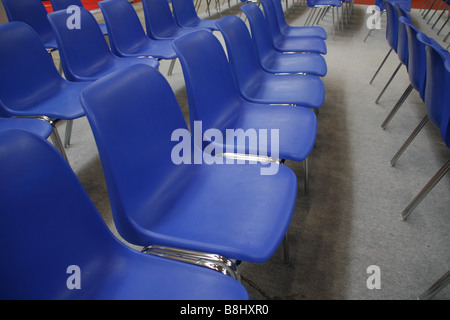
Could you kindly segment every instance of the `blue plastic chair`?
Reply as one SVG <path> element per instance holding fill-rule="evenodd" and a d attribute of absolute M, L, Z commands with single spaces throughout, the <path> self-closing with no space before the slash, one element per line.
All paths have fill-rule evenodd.
<path fill-rule="evenodd" d="M 281 166 L 275 175 L 261 175 L 260 170 L 268 165 L 262 164 L 206 164 L 202 159 L 202 151 L 197 148 L 191 149 L 191 136 L 175 96 L 168 82 L 156 69 L 142 65 L 135 65 L 105 77 L 83 91 L 81 99 L 96 140 L 108 189 L 114 221 L 118 231 L 127 242 L 144 246 L 155 245 L 218 254 L 226 258 L 254 262 L 263 262 L 273 255 L 286 234 L 295 204 L 297 189 L 295 174 L 287 167 Z M 182 152 L 185 161 L 179 161 L 174 156 Z M 187 144 L 187 149 L 179 150 L 179 143 Z M 179 133 L 187 140 L 180 142 Z M 277 197 L 268 196 L 276 191 Z M 122 112 L 125 105 L 128 112 Z"/>
<path fill-rule="evenodd" d="M 109 42 L 112 52 L 119 57 L 137 57 L 150 56 L 159 59 L 173 60 L 169 69 L 168 76 L 172 73 L 174 59 L 178 58 L 177 57 L 172 45 L 173 39 L 157 40 L 151 39 L 146 35 L 140 20 L 134 8 L 130 2 L 126 0 L 105 0 L 98 3 L 102 11 L 109 33 Z"/>
<path fill-rule="evenodd" d="M 269 28 L 262 12 L 254 3 L 249 3 L 244 5 L 240 8 L 245 14 L 248 20 L 250 26 L 252 39 L 255 44 L 261 65 L 267 72 L 276 73 L 304 73 L 317 76 L 325 76 L 327 72 L 327 67 L 325 59 L 322 55 L 315 53 L 294 53 L 286 54 L 276 50 L 273 46 L 271 41 Z"/>
<path fill-rule="evenodd" d="M 0 117 L 0 132 L 2 132 L 14 129 L 19 129 L 28 131 L 38 136 L 43 139 L 47 139 L 52 133 L 52 127 L 49 123 L 42 119 L 24 118 L 6 118 Z"/>
<path fill-rule="evenodd" d="M 242 97 L 251 102 L 269 104 L 288 104 L 317 109 L 320 108 L 324 101 L 325 92 L 323 83 L 321 79 L 315 76 L 309 75 L 287 74 L 275 74 L 267 72 L 262 68 L 253 42 L 252 41 L 248 29 L 243 21 L 237 17 L 231 15 L 225 17 L 217 24 L 224 38 L 231 67 L 236 78 Z M 205 51 L 210 47 L 214 50 L 217 56 L 216 61 L 221 64 L 226 63 L 219 58 L 222 54 L 222 49 L 215 44 L 218 40 L 212 35 L 209 37 L 205 35 L 195 36 L 188 38 L 197 45 L 192 46 L 192 51 L 197 53 L 200 56 L 205 56 Z"/>
<path fill-rule="evenodd" d="M 400 61 L 398 65 L 380 93 L 375 101 L 376 105 L 377 104 L 392 81 L 400 69 L 405 64 L 398 52 L 399 44 L 399 24 L 398 20 L 399 16 L 397 12 L 397 6 L 391 2 L 386 0 L 385 3 L 386 7 L 387 17 L 386 36 L 390 49 L 388 53 L 377 70 L 370 82 L 371 84 L 381 68 L 384 64 L 390 53 L 393 51 L 397 54 L 400 59 Z M 405 48 L 404 42 L 402 42 L 403 46 L 401 48 L 403 49 L 403 53 L 408 52 Z M 407 37 L 403 34 L 403 40 Z"/>
<path fill-rule="evenodd" d="M 159 65 L 159 62 L 152 58 L 128 58 L 118 57 L 111 52 L 106 40 L 103 35 L 96 20 L 90 12 L 84 8 L 80 8 L 80 17 L 82 24 L 81 29 L 70 29 L 66 27 L 66 22 L 71 14 L 63 10 L 49 13 L 48 17 L 51 25 L 55 33 L 60 53 L 61 62 L 66 78 L 70 81 L 94 81 L 108 74 L 117 70 L 137 63 L 149 65 L 156 69 Z"/>
<path fill-rule="evenodd" d="M 267 10 L 264 6 L 264 11 L 265 15 L 269 28 L 273 46 L 277 50 L 283 52 L 310 52 L 314 53 L 327 54 L 327 48 L 324 39 L 319 37 L 307 36 L 287 36 L 283 35 L 272 20 L 277 19 L 273 14 L 270 19 L 267 12 L 275 13 L 275 9 L 272 2 L 266 2 Z"/>
<path fill-rule="evenodd" d="M 49 143 L 28 132 L 21 130 L 12 130 L 0 133 L 0 246 L 4 258 L 0 266 L 0 299 L 5 300 L 152 300 L 249 299 L 247 291 L 238 281 L 218 272 L 202 267 L 150 255 L 134 250 L 118 240 L 110 231 L 73 171 Z"/>
<path fill-rule="evenodd" d="M 449 67 L 450 53 L 442 48 L 434 39 L 428 37 L 420 31 L 417 35 L 417 39 L 425 45 L 426 57 L 427 64 L 426 69 L 425 100 L 426 110 L 426 114 L 424 118 L 409 137 L 396 155 L 396 160 L 400 156 L 424 125 L 430 120 L 435 126 L 439 128 L 447 146 L 450 145 L 448 130 L 448 124 L 450 104 L 450 93 L 448 89 L 450 85 L 450 69 Z M 444 165 L 405 209 L 401 215 L 403 220 L 405 220 L 446 173 L 450 168 L 450 158 Z"/>
<path fill-rule="evenodd" d="M 308 37 L 318 37 L 323 39 L 327 39 L 327 33 L 324 28 L 317 26 L 291 26 L 287 24 L 283 11 L 282 5 L 280 0 L 261 0 L 264 10 L 265 16 L 272 30 L 278 29 L 281 34 L 287 37 L 307 36 Z"/>
<path fill-rule="evenodd" d="M 79 118 L 85 115 L 79 100 L 79 93 L 90 83 L 75 83 L 67 81 L 61 77 L 43 45 L 37 33 L 28 25 L 22 22 L 11 22 L 0 25 L 0 78 L 4 80 L 0 88 L 0 117 L 44 117 L 53 125 L 54 135 L 57 140 L 56 145 L 63 155 L 66 156 L 55 125 L 60 120 L 67 120 L 65 146 L 69 145 L 72 125 L 71 120 Z"/>
<path fill-rule="evenodd" d="M 414 89 L 418 92 L 422 100 L 424 100 L 425 77 L 426 73 L 426 64 L 425 47 L 417 38 L 418 29 L 414 27 L 410 20 L 405 17 L 399 17 L 399 27 L 404 27 L 407 33 L 408 53 L 408 65 L 407 67 L 410 83 L 396 104 L 390 112 L 382 124 L 381 126 L 384 130 L 412 91 Z"/>
<path fill-rule="evenodd" d="M 265 154 L 274 158 L 298 161 L 304 161 L 305 175 L 304 181 L 305 193 L 309 194 L 308 169 L 307 159 L 313 147 L 317 131 L 317 120 L 314 112 L 306 108 L 294 108 L 290 106 L 261 104 L 246 101 L 241 96 L 221 44 L 216 41 L 210 41 L 208 36 L 200 32 L 189 36 L 181 37 L 175 41 L 174 46 L 179 55 L 185 79 L 188 98 L 190 127 L 194 128 L 195 122 L 201 121 L 203 130 L 216 129 L 223 133 L 228 129 L 234 130 L 239 129 L 278 129 L 280 138 L 278 142 L 277 155 L 270 154 L 273 145 L 269 142 L 265 150 L 261 150 L 260 146 L 234 146 L 234 153 L 239 153 L 257 155 Z M 231 149 L 229 142 L 210 139 L 206 144 L 210 144 L 209 148 L 221 150 Z M 197 55 L 191 53 L 192 44 L 198 45 L 204 43 L 200 49 L 202 54 Z M 209 73 L 208 70 L 215 70 Z"/>
<path fill-rule="evenodd" d="M 181 27 L 197 27 L 209 29 L 214 31 L 218 30 L 216 24 L 217 19 L 204 20 L 199 18 L 193 2 L 192 0 L 171 0 L 173 14 L 176 24 Z"/>
<path fill-rule="evenodd" d="M 81 8 L 84 7 L 81 1 L 82 0 L 50 0 L 53 8 L 53 11 L 66 10 L 69 6 L 73 5 L 77 6 Z M 103 23 L 99 23 L 100 28 L 103 34 L 104 35 L 108 35 L 108 31 L 106 25 Z"/>
<path fill-rule="evenodd" d="M 147 36 L 153 39 L 174 39 L 182 35 L 201 29 L 209 30 L 210 29 L 195 27 L 181 27 L 177 25 L 167 0 L 142 0 L 142 4 L 144 13 Z"/>
<path fill-rule="evenodd" d="M 50 50 L 54 50 L 58 49 L 55 37 L 51 27 L 47 19 L 47 12 L 41 0 L 2 0 L 7 16 L 10 22 L 15 21 L 23 22 L 31 26 L 36 31 L 44 45 L 44 47 Z"/>

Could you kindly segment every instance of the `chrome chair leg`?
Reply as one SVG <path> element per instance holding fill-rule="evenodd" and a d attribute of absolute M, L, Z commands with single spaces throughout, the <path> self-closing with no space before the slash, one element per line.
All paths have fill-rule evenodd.
<path fill-rule="evenodd" d="M 392 47 L 388 52 L 387 54 L 383 60 L 381 64 L 378 68 L 374 75 L 370 81 L 369 84 L 373 84 L 372 83 L 382 67 L 386 61 L 388 57 L 393 50 Z"/>
<path fill-rule="evenodd" d="M 427 11 L 423 17 L 423 19 L 425 19 L 434 6 L 437 0 L 434 0 L 431 6 Z"/>
<path fill-rule="evenodd" d="M 450 270 L 449 270 L 437 281 L 428 289 L 418 297 L 418 300 L 429 300 L 434 297 L 434 296 L 446 286 L 450 283 Z"/>
<path fill-rule="evenodd" d="M 391 111 L 388 115 L 384 121 L 381 126 L 384 130 L 388 124 L 399 109 L 402 105 L 411 92 L 413 88 L 414 87 L 410 84 Z"/>
<path fill-rule="evenodd" d="M 66 128 L 65 137 L 64 146 L 67 147 L 70 145 L 70 142 L 72 130 L 73 124 L 73 120 L 67 120 L 66 123 Z"/>
<path fill-rule="evenodd" d="M 419 11 L 419 12 L 424 10 L 429 4 L 432 0 L 426 0 L 424 3 L 424 4 Z"/>
<path fill-rule="evenodd" d="M 289 230 L 288 230 L 285 235 L 283 239 L 283 250 L 284 258 L 283 256 L 284 261 L 284 265 L 287 266 L 290 264 L 289 244 Z"/>
<path fill-rule="evenodd" d="M 450 157 L 447 161 L 438 171 L 413 200 L 411 202 L 402 213 L 401 216 L 402 220 L 406 220 L 411 213 L 420 203 L 425 197 L 434 187 L 450 169 Z M 434 291 L 430 289 L 430 292 L 425 292 L 425 297 L 430 295 Z M 449 279 L 444 279 L 448 284 Z"/>
<path fill-rule="evenodd" d="M 50 136 L 52 142 L 56 148 L 57 149 L 58 149 L 66 161 L 69 162 L 65 149 L 61 141 L 60 136 L 56 127 L 56 123 L 57 121 L 52 120 L 46 117 L 42 117 L 41 119 L 51 124 L 52 128 L 52 132 Z"/>
<path fill-rule="evenodd" d="M 438 8 L 435 10 L 427 22 L 428 25 L 436 13 L 441 7 L 441 6 L 444 2 L 445 1 L 441 1 L 439 4 Z"/>
<path fill-rule="evenodd" d="M 440 19 L 448 8 L 448 6 L 447 4 L 444 8 L 444 9 L 437 19 L 432 26 L 431 29 L 435 29 L 434 28 Z"/>
<path fill-rule="evenodd" d="M 176 59 L 175 57 L 174 59 L 172 59 L 170 64 L 168 72 L 168 76 L 172 75 L 173 70 Z"/>
<path fill-rule="evenodd" d="M 304 181 L 305 195 L 309 195 L 309 167 L 308 158 L 307 158 L 303 161 L 304 171 Z"/>
<path fill-rule="evenodd" d="M 387 88 L 390 84 L 395 76 L 402 65 L 402 63 L 400 63 L 385 86 L 377 98 L 375 102 L 377 105 L 379 101 L 379 100 L 382 96 Z"/>
<path fill-rule="evenodd" d="M 450 14 L 449 14 L 447 19 L 444 23 L 440 29 L 437 33 L 438 36 L 443 29 L 449 20 L 450 18 Z"/>
<path fill-rule="evenodd" d="M 391 166 L 394 166 L 397 161 L 402 154 L 424 126 L 425 126 L 429 119 L 428 115 L 425 115 L 425 116 L 411 134 L 405 142 L 391 160 L 390 163 Z"/>

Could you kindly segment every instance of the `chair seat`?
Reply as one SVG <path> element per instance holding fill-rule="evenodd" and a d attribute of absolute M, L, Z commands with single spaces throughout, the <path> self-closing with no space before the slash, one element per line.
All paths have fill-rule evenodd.
<path fill-rule="evenodd" d="M 177 181 L 176 191 L 173 186 L 166 185 L 171 190 L 160 190 L 150 198 L 148 193 L 142 192 L 134 201 L 141 204 L 131 215 L 140 218 L 136 222 L 142 245 L 151 244 L 158 244 L 206 252 L 213 252 L 229 258 L 254 262 L 263 262 L 272 256 L 283 238 L 290 222 L 296 199 L 296 175 L 288 168 L 280 164 L 276 175 L 261 175 L 261 166 L 256 164 L 243 164 L 237 165 L 227 164 L 217 165 L 179 165 L 177 177 L 171 177 L 171 181 Z M 158 196 L 158 201 L 151 200 Z M 274 195 L 268 198 L 268 194 Z"/>
<path fill-rule="evenodd" d="M 17 129 L 25 130 L 30 132 L 46 140 L 50 135 L 52 131 L 52 126 L 47 122 L 39 119 L 17 118 L 0 118 L 0 132 L 8 130 Z"/>
<path fill-rule="evenodd" d="M 264 69 L 269 72 L 276 73 L 304 73 L 322 77 L 326 75 L 327 71 L 327 65 L 324 57 L 319 54 L 311 53 L 284 53 L 276 51 L 269 51 L 261 62 Z"/>
<path fill-rule="evenodd" d="M 315 113 L 309 109 L 282 105 L 267 105 L 250 103 L 243 101 L 241 106 L 239 115 L 225 124 L 226 129 L 230 129 L 257 130 L 266 129 L 269 137 L 271 135 L 270 130 L 279 130 L 279 137 L 278 141 L 272 142 L 269 138 L 267 146 L 267 156 L 279 159 L 286 159 L 296 161 L 302 161 L 306 159 L 314 147 L 317 131 L 317 119 Z M 257 155 L 262 151 L 257 150 L 252 150 L 247 143 L 245 153 Z M 227 146 L 221 146 L 213 141 L 212 144 L 226 150 Z M 278 154 L 274 155 L 270 153 L 275 147 Z M 235 152 L 240 153 L 236 145 Z M 222 129 L 223 134 L 225 137 L 225 129 Z"/>
<path fill-rule="evenodd" d="M 156 69 L 159 67 L 159 63 L 156 59 L 143 57 L 143 58 L 132 57 L 126 58 L 111 56 L 108 63 L 107 67 L 101 66 L 101 70 L 97 70 L 93 68 L 87 68 L 80 70 L 80 74 L 72 76 L 76 77 L 76 81 L 95 81 L 100 78 L 120 69 L 128 67 L 135 64 L 143 64 L 148 65 Z"/>
<path fill-rule="evenodd" d="M 318 37 L 322 39 L 327 39 L 327 32 L 321 27 L 316 26 L 298 27 L 286 25 L 284 25 L 284 26 L 280 28 L 281 33 L 287 37 Z"/>
<path fill-rule="evenodd" d="M 198 19 L 190 23 L 182 26 L 184 27 L 188 27 L 203 28 L 213 30 L 217 30 L 216 21 L 218 20 L 206 20 Z"/>
<path fill-rule="evenodd" d="M 341 0 L 312 0 L 311 3 L 315 5 L 313 6 L 330 6 L 341 7 L 342 5 L 342 4 Z"/>
<path fill-rule="evenodd" d="M 120 51 L 120 55 L 123 57 L 152 56 L 151 57 L 163 59 L 173 59 L 178 58 L 173 48 L 172 42 L 173 43 L 172 39 L 167 39 L 153 40 L 148 37 L 148 41 L 146 40 L 133 47 L 129 48 L 127 52 Z"/>
<path fill-rule="evenodd" d="M 278 37 L 273 40 L 274 47 L 279 51 L 284 52 L 310 52 L 323 54 L 327 54 L 327 48 L 324 40 L 316 37 Z"/>
<path fill-rule="evenodd" d="M 216 271 L 193 265 L 157 257 L 126 249 L 114 248 L 116 252 L 112 258 L 113 266 L 108 269 L 108 275 L 101 279 L 101 286 L 94 282 L 84 283 L 84 288 L 98 288 L 82 299 L 109 300 L 228 300 L 245 300 L 249 299 L 246 289 L 237 281 Z M 102 270 L 97 270 L 100 276 Z M 106 268 L 106 264 L 99 267 Z M 75 292 L 84 290 L 71 290 Z"/>
<path fill-rule="evenodd" d="M 79 97 L 81 91 L 90 84 L 89 82 L 83 83 L 78 83 L 61 80 L 62 82 L 58 84 L 58 89 L 52 92 L 52 95 L 43 101 L 40 99 L 29 99 L 32 101 L 37 101 L 41 100 L 42 102 L 29 105 L 19 110 L 19 109 L 14 110 L 14 113 L 8 116 L 42 116 L 44 115 L 50 118 L 65 120 L 72 120 L 84 116 L 85 114 L 79 100 L 73 97 Z"/>
<path fill-rule="evenodd" d="M 267 73 L 263 73 L 258 77 L 252 79 L 252 83 L 240 89 L 245 99 L 252 102 L 271 104 L 292 104 L 310 108 L 320 108 L 324 101 L 325 91 L 323 83 L 320 78 L 308 75 L 278 75 Z"/>

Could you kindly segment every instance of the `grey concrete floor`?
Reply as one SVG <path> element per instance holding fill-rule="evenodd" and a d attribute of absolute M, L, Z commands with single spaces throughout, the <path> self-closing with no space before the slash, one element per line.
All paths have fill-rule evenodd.
<path fill-rule="evenodd" d="M 325 102 L 318 115 L 318 132 L 316 145 L 310 157 L 310 195 L 303 195 L 303 164 L 289 161 L 285 163 L 298 175 L 298 197 L 290 230 L 290 265 L 284 266 L 282 246 L 268 262 L 257 264 L 243 262 L 240 267 L 242 281 L 252 299 L 317 300 L 406 300 L 415 299 L 450 268 L 450 215 L 449 204 L 450 176 L 445 176 L 405 222 L 399 214 L 449 157 L 450 152 L 443 143 L 438 130 L 430 124 L 425 127 L 394 167 L 389 166 L 389 161 L 426 112 L 417 92 L 413 91 L 385 131 L 380 128 L 381 123 L 409 84 L 406 68 L 402 68 L 378 104 L 374 101 L 399 62 L 397 56 L 391 55 L 371 86 L 369 81 L 389 49 L 385 36 L 385 17 L 382 18 L 382 30 L 374 30 L 365 43 L 367 6 L 356 5 L 350 22 L 332 38 L 331 13 L 327 14 L 320 23 L 328 32 L 326 59 L 329 73 L 323 78 L 326 90 Z M 71 145 L 67 150 L 70 163 L 109 227 L 120 238 L 114 227 L 106 186 L 97 150 L 87 119 L 81 118 L 74 122 Z M 172 76 L 166 76 L 173 89 L 184 113 L 188 119 L 187 99 L 181 66 L 177 60 Z M 295 26 L 302 26 L 309 9 L 303 4 L 288 4 L 287 21 Z M 414 23 L 424 32 L 446 46 L 443 41 L 450 25 L 438 36 L 415 9 L 410 13 Z M 367 282 L 370 276 L 368 268 L 374 265 L 379 267 L 381 289 L 368 289 Z M 230 11 L 224 0 L 221 14 L 241 15 L 237 4 L 232 1 Z M 450 299 L 450 285 L 436 295 L 434 299 Z M 204 2 L 199 11 L 201 18 L 209 18 Z M 160 71 L 166 75 L 170 61 L 162 61 Z M 144 24 L 141 4 L 134 5 Z M 63 123 L 59 128 L 62 137 L 66 128 Z M 218 16 L 216 9 L 211 8 L 212 17 Z M 97 13 L 99 21 L 103 18 Z"/>

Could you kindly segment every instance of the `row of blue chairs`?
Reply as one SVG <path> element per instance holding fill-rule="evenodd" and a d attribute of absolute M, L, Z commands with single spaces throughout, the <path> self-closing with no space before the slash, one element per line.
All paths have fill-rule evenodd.
<path fill-rule="evenodd" d="M 235 144 L 235 154 L 242 152 L 247 159 L 258 163 L 175 165 L 171 158 L 173 147 L 172 134 L 178 129 L 189 130 L 168 80 L 157 70 L 158 61 L 153 58 L 122 58 L 121 66 L 105 71 L 100 59 L 93 63 L 94 53 L 104 51 L 109 66 L 119 58 L 106 48 L 101 28 L 89 12 L 80 8 L 82 29 L 71 30 L 66 27 L 68 14 L 64 9 L 48 15 L 61 57 L 65 80 L 58 72 L 37 32 L 29 25 L 16 21 L 0 25 L 0 76 L 8 80 L 0 89 L 0 109 L 6 121 L 45 121 L 13 118 L 44 116 L 53 119 L 75 119 L 86 115 L 96 140 L 108 189 L 115 226 L 122 237 L 130 243 L 144 247 L 143 252 L 135 252 L 112 235 L 67 162 L 46 140 L 50 131 L 36 136 L 32 130 L 2 130 L 0 137 L 0 238 L 7 263 L 1 265 L 2 298 L 27 299 L 248 299 L 248 294 L 240 282 L 236 261 L 262 262 L 268 260 L 283 241 L 286 264 L 288 260 L 288 229 L 297 197 L 297 176 L 283 164 L 284 160 L 305 161 L 314 146 L 317 129 L 317 117 L 311 109 L 320 109 L 325 93 L 321 77 L 327 72 L 322 55 L 301 47 L 302 37 L 292 36 L 288 51 L 299 51 L 283 63 L 280 55 L 268 54 L 273 61 L 272 70 L 267 72 L 260 60 L 256 42 L 243 21 L 235 16 L 228 16 L 215 22 L 226 43 L 227 55 L 219 39 L 209 30 L 197 30 L 175 38 L 172 46 L 181 63 L 187 87 L 191 128 L 195 127 L 194 121 L 202 121 L 204 132 L 211 127 L 224 133 L 228 129 L 279 129 L 278 159 L 272 159 L 270 140 L 265 150 Z M 269 34 L 269 26 L 260 8 L 252 3 L 241 7 L 252 21 L 266 26 L 258 32 Z M 301 61 L 308 55 L 318 63 L 319 69 L 290 69 L 295 56 Z M 126 8 L 127 0 L 106 0 L 99 4 L 103 7 L 114 4 Z M 275 175 L 261 175 L 261 170 L 275 164 L 280 165 Z M 191 156 L 205 152 L 204 146 L 193 143 Z M 78 268 L 82 289 L 72 288 L 78 274 L 69 274 Z M 105 18 L 110 38 L 113 32 Z M 228 148 L 213 141 L 222 151 Z M 27 248 L 32 240 L 33 250 Z"/>
<path fill-rule="evenodd" d="M 385 0 L 387 19 L 386 37 L 392 50 L 396 52 L 400 61 L 400 65 L 405 65 L 407 70 L 410 82 L 407 88 L 381 125 L 385 129 L 411 92 L 414 88 L 418 92 L 425 105 L 425 116 L 420 122 L 394 156 L 390 162 L 393 167 L 399 158 L 421 130 L 429 121 L 439 129 L 444 143 L 450 148 L 450 93 L 448 89 L 450 85 L 450 53 L 435 40 L 429 37 L 414 26 L 407 11 L 390 1 Z M 450 158 L 436 173 L 401 213 L 401 218 L 405 221 L 425 197 L 450 169 Z M 446 273 L 440 280 L 421 295 L 419 299 L 430 299 L 450 281 L 450 273 Z"/>

